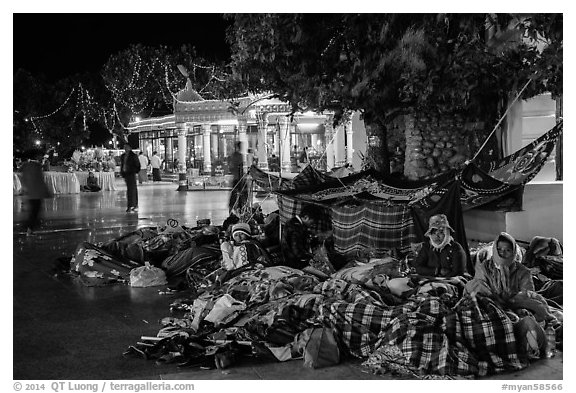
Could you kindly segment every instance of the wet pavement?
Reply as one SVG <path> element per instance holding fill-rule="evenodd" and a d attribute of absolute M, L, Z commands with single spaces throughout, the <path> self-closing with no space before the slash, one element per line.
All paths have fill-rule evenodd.
<path fill-rule="evenodd" d="M 195 226 L 197 220 L 208 218 L 215 224 L 220 224 L 227 216 L 228 190 L 176 192 L 177 184 L 146 184 L 139 187 L 139 214 L 127 214 L 125 188 L 119 180 L 117 191 L 63 195 L 44 201 L 42 227 L 35 236 L 26 237 L 23 224 L 26 214 L 25 198 L 19 196 L 13 197 L 13 356 L 12 379 L 95 379 L 183 379 L 206 380 L 241 379 L 255 380 L 302 379 L 338 380 L 391 379 L 365 373 L 358 361 L 347 361 L 338 366 L 319 370 L 306 369 L 299 360 L 283 363 L 261 363 L 250 360 L 223 372 L 217 370 L 179 369 L 174 365 L 157 365 L 152 361 L 123 357 L 122 353 L 142 336 L 155 336 L 159 328 L 158 320 L 169 315 L 169 305 L 175 297 L 158 294 L 162 287 L 138 288 L 122 285 L 103 287 L 85 287 L 66 276 L 54 276 L 54 266 L 58 258 L 69 258 L 78 244 L 84 241 L 95 242 L 109 240 L 144 226 L 163 224 L 170 218 L 177 219 L 182 225 Z M 563 378 L 563 357 L 560 351 L 555 358 L 538 361 L 526 370 L 494 376 L 490 379 L 558 380 Z M 261 200 L 265 214 L 275 208 L 275 201 L 271 198 Z"/>

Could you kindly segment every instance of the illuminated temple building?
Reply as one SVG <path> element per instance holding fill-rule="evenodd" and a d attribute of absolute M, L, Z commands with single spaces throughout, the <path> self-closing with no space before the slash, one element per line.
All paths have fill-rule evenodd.
<path fill-rule="evenodd" d="M 150 118 L 131 122 L 127 128 L 130 132 L 139 134 L 139 147 L 149 158 L 155 150 L 166 164 L 166 168 L 183 173 L 192 168 L 200 174 L 227 174 L 227 158 L 234 150 L 235 142 L 242 142 L 242 152 L 246 165 L 252 151 L 255 165 L 264 170 L 274 170 L 284 172 L 297 171 L 296 161 L 305 146 L 310 160 L 317 168 L 326 170 L 352 162 L 353 158 L 352 124 L 361 124 L 353 120 L 336 128 L 332 126 L 333 118 L 331 114 L 297 113 L 290 119 L 291 106 L 287 103 L 274 99 L 247 97 L 237 99 L 238 106 L 231 110 L 231 103 L 227 101 L 205 100 L 188 83 L 186 88 L 178 93 L 175 100 L 174 114 L 166 116 Z M 363 132 L 365 127 L 359 125 Z"/>

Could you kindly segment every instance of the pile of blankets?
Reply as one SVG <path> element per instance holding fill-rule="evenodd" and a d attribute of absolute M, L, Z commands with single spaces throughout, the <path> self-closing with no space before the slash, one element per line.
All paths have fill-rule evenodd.
<path fill-rule="evenodd" d="M 306 269 L 300 270 L 282 266 L 265 266 L 256 263 L 222 274 L 218 244 L 220 232 L 209 226 L 194 228 L 144 228 L 120 238 L 95 245 L 84 243 L 79 245 L 72 261 L 72 268 L 87 285 L 127 281 L 131 269 L 150 262 L 164 269 L 169 278 L 181 277 L 191 290 L 172 303 L 169 316 L 162 319 L 157 337 L 143 337 L 125 352 L 125 356 L 136 356 L 162 363 L 173 363 L 181 367 L 227 368 L 244 358 L 257 357 L 279 362 L 305 358 L 305 364 L 315 367 L 335 364 L 345 357 L 364 358 L 364 366 L 375 373 L 389 373 L 406 378 L 469 378 L 522 369 L 529 365 L 530 358 L 520 350 L 509 313 L 487 297 L 461 297 L 468 277 L 433 280 L 407 276 L 400 261 L 390 256 L 352 260 L 343 268 L 329 275 Z"/>

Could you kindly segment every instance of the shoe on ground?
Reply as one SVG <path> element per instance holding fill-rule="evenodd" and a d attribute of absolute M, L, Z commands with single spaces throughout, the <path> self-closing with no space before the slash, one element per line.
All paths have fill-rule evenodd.
<path fill-rule="evenodd" d="M 126 213 L 128 213 L 132 212 L 132 207 L 129 207 L 126 209 Z"/>
<path fill-rule="evenodd" d="M 132 212 L 133 212 L 137 213 L 138 211 L 138 207 L 132 207 Z"/>

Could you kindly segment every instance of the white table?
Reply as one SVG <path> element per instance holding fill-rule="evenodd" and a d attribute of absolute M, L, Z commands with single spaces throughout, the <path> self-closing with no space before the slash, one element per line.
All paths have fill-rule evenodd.
<path fill-rule="evenodd" d="M 47 172 L 43 172 L 44 179 L 49 189 L 54 194 L 74 194 L 80 192 L 80 184 L 77 177 L 74 173 L 64 172 L 55 172 L 49 171 Z"/>
<path fill-rule="evenodd" d="M 116 190 L 115 179 L 115 173 L 107 171 L 99 172 L 93 172 L 95 176 L 98 180 L 98 184 L 104 192 L 105 191 Z M 86 185 L 89 172 L 73 172 L 77 177 L 80 186 Z"/>
<path fill-rule="evenodd" d="M 15 174 L 13 171 L 13 195 L 20 195 L 22 192 L 22 185 L 19 177 L 16 172 Z"/>

